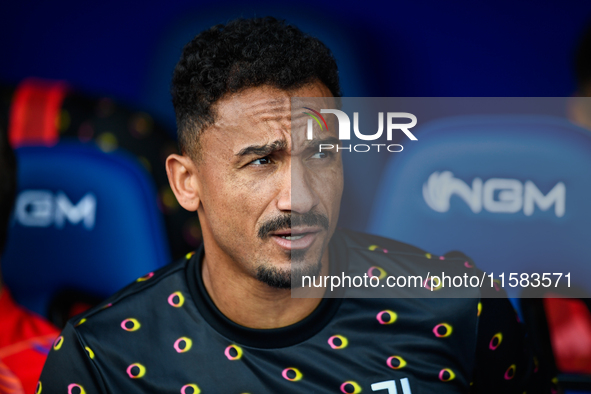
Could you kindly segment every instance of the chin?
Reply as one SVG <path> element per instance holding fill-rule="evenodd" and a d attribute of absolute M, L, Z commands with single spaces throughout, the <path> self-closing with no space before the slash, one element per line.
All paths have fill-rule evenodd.
<path fill-rule="evenodd" d="M 305 257 L 305 252 L 297 255 L 297 260 L 292 251 L 292 258 L 287 268 L 285 264 L 273 265 L 262 264 L 257 268 L 256 275 L 257 280 L 261 281 L 271 287 L 279 289 L 290 289 L 293 287 L 301 287 L 302 276 L 316 276 L 321 273 L 322 265 L 320 257 L 311 260 Z"/>

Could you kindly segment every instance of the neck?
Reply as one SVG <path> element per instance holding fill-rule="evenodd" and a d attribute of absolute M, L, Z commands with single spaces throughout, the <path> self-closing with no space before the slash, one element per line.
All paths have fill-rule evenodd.
<path fill-rule="evenodd" d="M 206 290 L 216 306 L 225 316 L 236 323 L 245 327 L 257 329 L 270 329 L 288 326 L 299 322 L 311 313 L 321 301 L 324 290 L 318 294 L 318 298 L 291 298 L 291 289 L 279 289 L 273 288 L 261 282 L 247 273 L 236 269 L 234 264 L 227 258 L 217 257 L 215 253 L 207 255 L 209 251 L 215 248 L 209 248 L 206 241 L 204 245 L 206 251 L 202 266 L 202 277 Z M 322 257 L 322 270 L 320 275 L 328 275 L 328 247 Z"/>

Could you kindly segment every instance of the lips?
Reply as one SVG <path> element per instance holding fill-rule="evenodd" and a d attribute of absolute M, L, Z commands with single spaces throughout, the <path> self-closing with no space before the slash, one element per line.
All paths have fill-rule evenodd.
<path fill-rule="evenodd" d="M 321 228 L 315 227 L 300 227 L 298 228 L 294 228 L 290 230 L 282 230 L 271 233 L 271 238 L 282 248 L 288 250 L 306 249 L 312 244 L 322 230 Z"/>

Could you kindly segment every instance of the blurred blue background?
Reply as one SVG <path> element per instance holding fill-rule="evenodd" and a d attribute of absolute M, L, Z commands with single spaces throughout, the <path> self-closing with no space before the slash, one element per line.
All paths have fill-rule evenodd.
<path fill-rule="evenodd" d="M 108 0 L 99 3 L 72 1 L 45 2 L 41 1 L 6 2 L 0 15 L 0 47 L 3 55 L 0 64 L 0 82 L 15 84 L 27 76 L 66 80 L 86 93 L 110 96 L 146 110 L 174 131 L 174 117 L 168 94 L 170 76 L 184 44 L 202 29 L 238 16 L 271 15 L 284 18 L 326 42 L 336 55 L 341 71 L 344 94 L 349 97 L 362 96 L 569 96 L 574 92 L 573 55 L 578 39 L 591 18 L 591 2 L 583 0 L 517 1 L 501 0 L 445 2 L 434 0 L 380 2 L 328 1 L 278 3 L 274 1 L 208 1 L 124 2 Z"/>
<path fill-rule="evenodd" d="M 40 1 L 14 2 L 4 5 L 0 18 L 0 46 L 4 55 L 0 64 L 0 83 L 15 85 L 27 76 L 65 80 L 83 93 L 96 96 L 109 96 L 122 103 L 147 112 L 174 137 L 176 127 L 169 91 L 171 75 L 184 45 L 197 33 L 217 23 L 223 23 L 234 18 L 271 15 L 285 19 L 321 39 L 333 50 L 339 65 L 344 95 L 350 97 L 466 97 L 488 96 L 563 97 L 575 93 L 574 53 L 581 36 L 591 21 L 591 2 L 584 0 L 515 1 L 503 0 L 441 2 L 436 0 L 381 2 L 327 1 L 282 3 L 267 1 L 207 1 L 121 2 L 109 0 L 99 3 L 66 1 L 49 3 Z M 342 226 L 364 229 L 387 155 L 367 166 L 355 168 L 345 163 L 356 177 L 360 171 L 366 174 L 363 187 L 346 191 L 342 209 L 355 208 L 355 213 L 341 220 Z"/>

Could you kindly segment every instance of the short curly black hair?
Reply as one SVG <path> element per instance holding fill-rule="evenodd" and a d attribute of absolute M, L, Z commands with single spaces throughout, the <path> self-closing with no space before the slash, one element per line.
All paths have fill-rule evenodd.
<path fill-rule="evenodd" d="M 211 106 L 226 94 L 234 93 L 247 88 L 268 85 L 285 90 L 297 88 L 319 80 L 329 89 L 334 97 L 341 97 L 337 64 L 330 50 L 318 39 L 304 33 L 296 27 L 271 17 L 264 18 L 238 19 L 233 20 L 224 25 L 220 24 L 200 33 L 184 47 L 182 55 L 174 70 L 171 89 L 172 99 L 176 114 L 180 152 L 194 158 L 198 157 L 198 140 L 201 132 L 215 122 L 215 114 Z"/>

